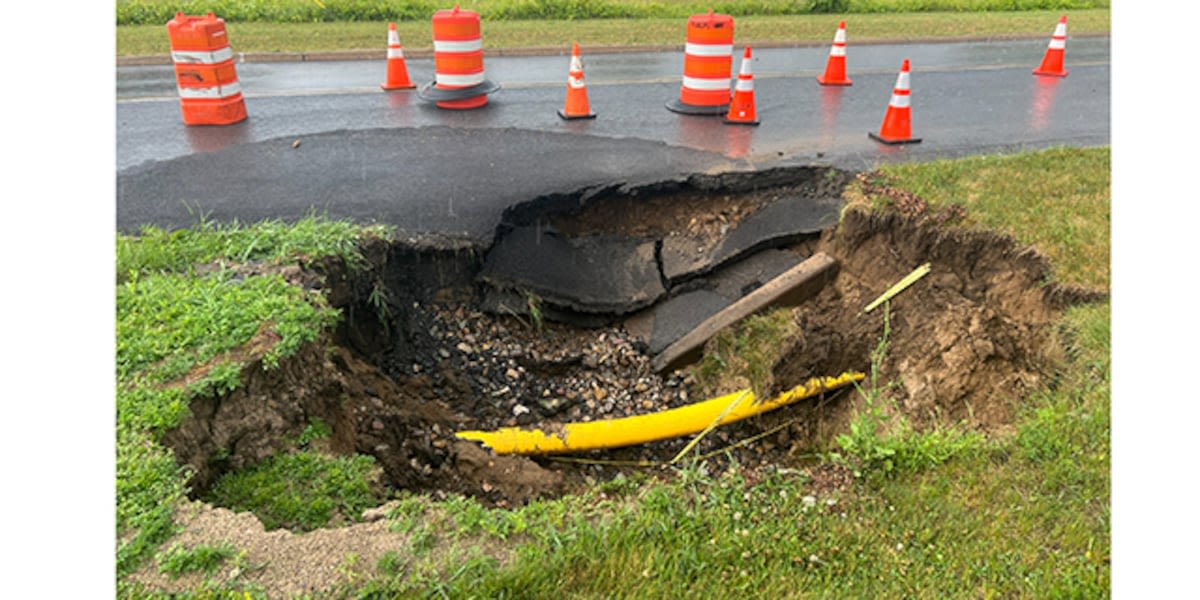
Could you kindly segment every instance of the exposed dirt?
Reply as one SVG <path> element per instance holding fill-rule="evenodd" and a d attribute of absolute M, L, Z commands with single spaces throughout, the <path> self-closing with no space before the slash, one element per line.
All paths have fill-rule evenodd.
<path fill-rule="evenodd" d="M 571 493 L 630 467 L 499 456 L 453 437 L 457 430 L 599 419 L 660 410 L 698 400 L 690 373 L 653 374 L 643 348 L 618 326 L 587 330 L 480 312 L 471 278 L 476 260 L 443 253 L 413 260 L 412 250 L 374 246 L 367 250 L 375 271 L 354 276 L 341 265 L 326 263 L 314 268 L 329 297 L 346 311 L 347 321 L 334 338 L 314 343 L 269 372 L 252 363 L 243 374 L 244 387 L 225 396 L 192 402 L 193 417 L 163 439 L 194 472 L 192 487 L 197 498 L 224 472 L 249 466 L 284 448 L 314 416 L 332 425 L 331 451 L 374 455 L 392 488 L 435 494 L 462 493 L 496 506 L 513 506 L 541 496 Z M 1065 305 L 1097 299 L 1101 294 L 1049 285 L 1045 259 L 1001 235 L 947 228 L 914 201 L 908 215 L 848 211 L 841 227 L 791 249 L 826 252 L 840 261 L 839 274 L 816 298 L 792 311 L 800 330 L 772 372 L 775 388 L 789 387 L 812 376 L 869 370 L 872 353 L 884 333 L 884 314 L 890 317 L 889 345 L 879 373 L 882 382 L 899 382 L 885 393 L 917 426 L 960 421 L 989 433 L 1004 432 L 1028 391 L 1051 380 L 1063 352 L 1052 326 Z M 322 589 L 336 583 L 337 566 L 349 551 L 373 561 L 385 546 L 404 541 L 373 522 L 345 528 L 342 542 L 323 542 L 330 533 L 263 532 L 254 518 L 195 505 L 180 517 L 188 544 L 229 539 L 268 566 L 242 576 L 280 592 Z M 816 399 L 714 431 L 696 450 L 705 454 L 772 429 L 773 434 L 710 459 L 721 464 L 731 458 L 754 479 L 765 467 L 807 468 L 815 489 L 842 490 L 849 475 L 831 467 L 805 467 L 799 458 L 843 431 L 861 397 L 853 391 Z M 761 194 L 720 193 L 668 201 L 654 198 L 593 204 L 587 211 L 559 214 L 555 225 L 565 231 L 628 230 L 636 234 L 710 235 L 771 199 Z M 663 462 L 675 455 L 688 440 L 673 440 L 589 455 L 585 459 Z M 926 261 L 933 271 L 882 308 L 864 316 L 863 307 L 898 280 Z M 381 326 L 379 309 L 365 299 L 380 284 L 390 292 L 389 317 Z M 148 566 L 137 576 L 161 589 L 184 589 L 182 583 L 164 582 Z M 298 553 L 314 566 L 300 567 L 288 562 Z M 350 548 L 355 537 L 368 546 Z"/>

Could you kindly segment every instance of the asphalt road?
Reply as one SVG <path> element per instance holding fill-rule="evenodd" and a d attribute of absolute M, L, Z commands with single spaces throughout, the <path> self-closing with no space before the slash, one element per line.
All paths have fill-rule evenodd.
<path fill-rule="evenodd" d="M 489 241 L 505 207 L 544 195 L 621 182 L 636 183 L 681 177 L 689 173 L 757 169 L 783 165 L 820 164 L 859 170 L 887 161 L 919 160 L 1059 145 L 1102 145 L 1110 141 L 1110 54 L 1108 37 L 1069 40 L 1066 79 L 1045 79 L 1030 74 L 1045 52 L 1046 40 L 849 47 L 847 59 L 851 88 L 823 88 L 813 79 L 824 68 L 828 47 L 756 50 L 755 91 L 760 127 L 726 126 L 718 118 L 677 115 L 664 107 L 678 95 L 683 56 L 679 53 L 584 54 L 585 75 L 595 120 L 564 122 L 556 116 L 565 94 L 567 56 L 484 59 L 488 78 L 504 86 L 484 109 L 446 112 L 420 100 L 414 92 L 383 92 L 384 61 L 238 64 L 249 120 L 224 128 L 182 126 L 171 67 L 122 67 L 117 71 L 117 227 L 128 232 L 145 223 L 177 228 L 193 224 L 200 213 L 213 220 L 293 219 L 316 210 L 332 216 L 386 222 L 413 233 L 439 232 L 478 241 Z M 912 59 L 913 130 L 922 144 L 891 148 L 871 141 L 865 133 L 878 130 L 902 58 Z M 432 79 L 432 60 L 408 59 L 409 75 L 420 84 Z"/>

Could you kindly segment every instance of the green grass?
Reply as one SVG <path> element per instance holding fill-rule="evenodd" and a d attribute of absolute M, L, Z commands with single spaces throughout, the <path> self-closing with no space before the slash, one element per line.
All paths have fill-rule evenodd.
<path fill-rule="evenodd" d="M 521 48 L 567 48 L 578 41 L 586 53 L 589 46 L 638 45 L 681 46 L 687 23 L 679 17 L 655 16 L 637 19 L 483 21 L 482 32 L 484 47 L 491 50 Z M 866 40 L 902 40 L 1022 35 L 1027 36 L 1049 36 L 1061 10 L 1009 12 L 936 12 L 854 15 L 846 20 L 850 44 Z M 251 22 L 226 19 L 231 46 L 238 52 L 312 52 L 354 50 L 383 50 L 386 46 L 387 21 L 320 23 L 285 23 Z M 734 39 L 740 44 L 767 43 L 829 43 L 841 17 L 836 15 L 737 16 Z M 171 49 L 163 23 L 116 27 L 117 56 L 167 55 Z M 1075 34 L 1106 34 L 1111 31 L 1110 10 L 1102 8 L 1070 11 L 1070 33 Z M 432 31 L 429 19 L 398 22 L 397 29 L 402 45 L 407 50 L 432 50 Z"/>
<path fill-rule="evenodd" d="M 956 202 L 967 209 L 967 225 L 987 227 L 1008 233 L 1024 244 L 1034 245 L 1051 260 L 1057 282 L 1107 289 L 1110 278 L 1109 256 L 1111 235 L 1109 190 L 1111 151 L 1107 148 L 1089 149 L 1057 148 L 1041 152 L 971 158 L 889 166 L 883 169 L 885 183 L 910 191 L 925 199 L 934 210 Z"/>
<path fill-rule="evenodd" d="M 218 570 L 226 560 L 236 555 L 236 550 L 228 543 L 217 546 L 201 545 L 190 548 L 186 548 L 176 543 L 164 551 L 157 554 L 156 559 L 160 572 L 175 578 L 187 573 L 202 573 L 210 576 Z"/>
<path fill-rule="evenodd" d="M 309 531 L 338 523 L 359 522 L 363 511 L 379 504 L 381 499 L 370 483 L 375 466 L 373 457 L 362 455 L 347 457 L 329 457 L 310 450 L 272 456 L 251 468 L 228 473 L 215 483 L 205 500 L 238 512 L 250 511 L 261 520 L 266 530 L 284 528 L 295 531 Z"/>
<path fill-rule="evenodd" d="M 283 22 L 380 21 L 428 20 L 434 12 L 458 4 L 464 9 L 477 11 L 483 19 L 493 20 L 645 18 L 664 17 L 684 18 L 710 10 L 735 16 L 762 15 L 789 15 L 815 13 L 885 13 L 946 11 L 967 12 L 985 12 L 992 11 L 1109 8 L 1109 0 L 714 0 L 677 0 L 669 2 L 658 0 L 463 0 L 453 3 L 428 0 L 119 0 L 116 4 L 116 22 L 120 25 L 145 24 L 163 24 L 180 11 L 190 15 L 203 15 L 209 10 L 229 20 Z"/>
<path fill-rule="evenodd" d="M 186 473 L 176 464 L 170 451 L 158 444 L 159 436 L 185 419 L 191 397 L 237 387 L 246 359 L 243 347 L 253 340 L 262 340 L 260 351 L 267 369 L 334 325 L 339 316 L 320 295 L 290 285 L 271 269 L 333 255 L 359 265 L 356 241 L 387 233 L 379 228 L 364 229 L 311 217 L 291 225 L 268 221 L 253 226 L 200 224 L 195 229 L 169 232 L 148 227 L 140 236 L 118 236 L 116 304 L 117 446 L 116 451 L 117 575 L 131 572 L 175 532 L 172 517 L 175 502 L 185 496 Z M 251 261 L 262 275 L 237 275 L 232 268 Z M 203 264 L 217 267 L 200 275 L 196 268 Z"/>

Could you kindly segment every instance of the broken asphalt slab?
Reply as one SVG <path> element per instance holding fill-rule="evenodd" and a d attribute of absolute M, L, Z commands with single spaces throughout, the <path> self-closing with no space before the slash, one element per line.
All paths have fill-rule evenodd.
<path fill-rule="evenodd" d="M 683 236 L 668 236 L 663 240 L 662 255 L 664 277 L 673 283 L 705 273 L 722 264 L 751 254 L 761 249 L 789 244 L 818 233 L 825 228 L 836 224 L 844 202 L 838 197 L 811 198 L 796 194 L 769 203 L 728 230 L 721 241 L 706 252 L 697 252 L 697 242 Z"/>
<path fill-rule="evenodd" d="M 807 256 L 789 250 L 769 249 L 721 267 L 704 277 L 689 281 L 686 285 L 673 289 L 672 297 L 634 314 L 624 322 L 632 337 L 646 343 L 649 354 L 656 355 L 710 317 L 803 261 Z"/>
<path fill-rule="evenodd" d="M 624 314 L 652 304 L 666 293 L 657 262 L 655 241 L 623 236 L 601 235 L 568 238 L 538 226 L 517 227 L 501 238 L 488 253 L 478 279 L 498 289 L 533 294 L 541 301 L 585 313 Z"/>

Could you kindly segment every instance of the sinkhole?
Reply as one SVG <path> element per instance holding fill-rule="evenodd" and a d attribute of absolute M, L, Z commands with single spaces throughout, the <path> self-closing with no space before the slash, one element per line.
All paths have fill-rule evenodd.
<path fill-rule="evenodd" d="M 436 495 L 465 494 L 495 506 L 514 506 L 538 497 L 566 494 L 633 470 L 656 472 L 682 450 L 691 437 L 561 457 L 500 456 L 455 436 L 455 431 L 595 421 L 666 410 L 745 387 L 772 394 L 814 377 L 850 371 L 873 372 L 882 395 L 917 426 L 953 423 L 988 431 L 1006 426 L 1029 391 L 1050 382 L 1066 347 L 1053 327 L 1065 306 L 1100 299 L 1101 294 L 1049 284 L 1046 259 L 1001 234 L 952 226 L 962 209 L 931 211 L 919 200 L 904 195 L 888 210 L 844 209 L 842 191 L 857 175 L 825 167 L 791 167 L 751 173 L 709 174 L 633 187 L 616 185 L 545 196 L 508 209 L 487 247 L 453 240 L 375 241 L 363 249 L 370 268 L 354 272 L 332 260 L 316 267 L 312 275 L 344 316 L 337 329 L 270 370 L 248 366 L 239 390 L 193 401 L 189 419 L 162 439 L 192 471 L 192 496 L 203 499 L 221 478 L 298 447 L 320 423 L 320 448 L 336 456 L 370 455 L 377 467 L 380 494 L 403 490 Z M 714 430 L 690 451 L 690 456 L 750 470 L 797 465 L 844 430 L 863 396 L 850 387 Z M 699 358 L 677 368 L 658 370 L 653 359 L 706 320 L 818 253 L 832 258 L 836 266 L 802 297 L 739 322 L 708 339 Z M 931 271 L 880 309 L 864 314 L 864 307 L 916 267 L 927 262 Z"/>

